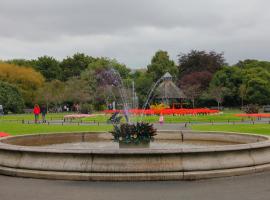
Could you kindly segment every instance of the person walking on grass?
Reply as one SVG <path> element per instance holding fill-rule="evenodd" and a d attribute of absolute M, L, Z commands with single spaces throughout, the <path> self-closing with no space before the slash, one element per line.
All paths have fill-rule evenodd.
<path fill-rule="evenodd" d="M 45 104 L 44 103 L 41 107 L 40 111 L 42 116 L 42 123 L 46 123 L 46 120 L 47 108 Z"/>
<path fill-rule="evenodd" d="M 40 108 L 38 104 L 35 104 L 33 112 L 35 117 L 35 123 L 38 123 L 40 111 Z"/>

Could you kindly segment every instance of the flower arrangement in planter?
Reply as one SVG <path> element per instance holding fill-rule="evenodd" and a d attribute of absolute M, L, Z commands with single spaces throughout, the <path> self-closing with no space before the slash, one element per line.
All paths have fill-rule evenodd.
<path fill-rule="evenodd" d="M 142 122 L 134 124 L 130 124 L 126 123 L 114 126 L 114 130 L 111 132 L 114 138 L 114 142 L 119 142 L 119 145 L 126 146 L 131 145 L 129 146 L 134 146 L 142 144 L 148 144 L 149 146 L 150 141 L 153 141 L 156 134 L 156 130 L 153 126 L 153 124 L 146 123 Z"/>

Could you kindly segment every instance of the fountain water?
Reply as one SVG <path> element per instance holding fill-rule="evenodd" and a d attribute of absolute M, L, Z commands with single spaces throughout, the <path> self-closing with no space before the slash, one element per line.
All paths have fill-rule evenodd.
<path fill-rule="evenodd" d="M 119 72 L 112 67 L 111 67 L 107 70 L 103 71 L 100 75 L 100 79 L 102 80 L 103 84 L 111 85 L 117 88 L 120 95 L 120 96 L 123 106 L 124 115 L 127 123 L 129 123 L 130 122 L 129 107 L 128 97 L 124 86 L 122 78 Z"/>

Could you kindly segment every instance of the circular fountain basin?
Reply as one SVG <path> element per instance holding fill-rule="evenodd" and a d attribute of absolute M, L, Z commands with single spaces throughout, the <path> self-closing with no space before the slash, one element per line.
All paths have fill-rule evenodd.
<path fill-rule="evenodd" d="M 112 137 L 110 133 L 67 133 L 32 135 L 19 136 L 0 139 L 0 174 L 25 177 L 55 179 L 80 180 L 133 181 L 148 180 L 189 180 L 218 177 L 238 175 L 265 171 L 270 169 L 270 141 L 268 137 L 264 136 L 230 133 L 171 131 L 160 131 L 148 148 L 119 148 L 118 143 L 113 142 Z"/>

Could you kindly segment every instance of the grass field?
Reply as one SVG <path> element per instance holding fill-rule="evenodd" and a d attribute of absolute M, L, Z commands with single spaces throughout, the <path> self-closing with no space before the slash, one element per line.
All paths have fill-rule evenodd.
<path fill-rule="evenodd" d="M 203 131 L 216 131 L 233 132 L 248 133 L 261 134 L 266 135 L 270 135 L 270 124 L 238 124 L 234 125 L 230 124 L 223 124 L 221 125 L 194 125 L 192 126 L 192 130 Z"/>
<path fill-rule="evenodd" d="M 60 125 L 36 124 L 22 124 L 21 121 L 23 120 L 28 121 L 33 121 L 33 114 L 22 114 L 20 115 L 8 115 L 0 117 L 0 132 L 5 132 L 14 135 L 27 134 L 44 133 L 67 132 L 95 131 L 107 131 L 112 130 L 112 125 L 103 124 L 99 126 L 97 124 L 93 125 L 76 125 L 78 124 L 69 125 L 65 124 L 64 126 Z M 262 134 L 270 135 L 270 124 L 239 124 L 235 125 L 231 124 L 213 125 L 200 125 L 192 125 L 192 130 L 201 131 L 221 131 Z M 226 111 L 225 113 L 218 115 L 210 115 L 188 116 L 164 116 L 165 123 L 177 123 L 194 122 L 192 123 L 201 122 L 226 122 L 229 120 L 230 122 L 243 120 L 240 118 L 235 116 L 235 113 L 240 113 L 240 110 L 234 110 L 232 111 Z M 106 122 L 111 115 L 98 115 L 93 117 L 85 118 L 76 121 L 91 122 Z M 55 114 L 48 114 L 47 117 L 48 120 L 62 120 L 65 113 L 59 113 Z M 142 121 L 153 123 L 158 122 L 160 116 L 145 116 Z M 139 117 L 133 117 L 130 121 L 135 121 L 141 118 Z"/>
<path fill-rule="evenodd" d="M 79 125 L 81 126 L 75 125 L 63 125 L 65 126 L 60 125 L 56 125 L 38 124 L 25 124 L 9 122 L 0 122 L 0 132 L 4 132 L 8 133 L 12 135 L 33 134 L 38 133 L 48 133 L 69 132 L 79 132 L 86 131 L 84 132 L 91 131 L 108 131 L 112 130 L 112 125 L 104 125 L 100 126 L 96 125 L 87 126 Z"/>
<path fill-rule="evenodd" d="M 220 122 L 235 121 L 239 121 L 243 119 L 234 115 L 237 113 L 241 113 L 241 111 L 239 110 L 229 110 L 231 111 L 226 111 L 222 114 L 214 115 L 201 115 L 193 116 L 189 115 L 183 116 L 164 116 L 164 122 L 167 123 L 176 123 L 197 122 Z M 32 121 L 35 117 L 31 114 L 20 114 L 16 115 L 7 115 L 0 117 L 0 121 L 23 121 L 21 120 L 29 121 L 27 120 Z M 91 117 L 75 120 L 74 121 L 92 122 L 96 122 L 105 123 L 109 119 L 111 115 L 99 115 Z M 64 115 L 68 113 L 52 113 L 53 114 L 48 114 L 46 118 L 49 120 L 63 120 Z M 159 116 L 144 116 L 142 121 L 153 123 L 158 122 L 159 118 Z M 138 116 L 136 116 L 129 119 L 133 122 L 140 121 L 142 117 Z M 68 114 L 72 114 L 73 113 L 69 113 Z M 124 121 L 124 119 L 121 120 Z"/>

